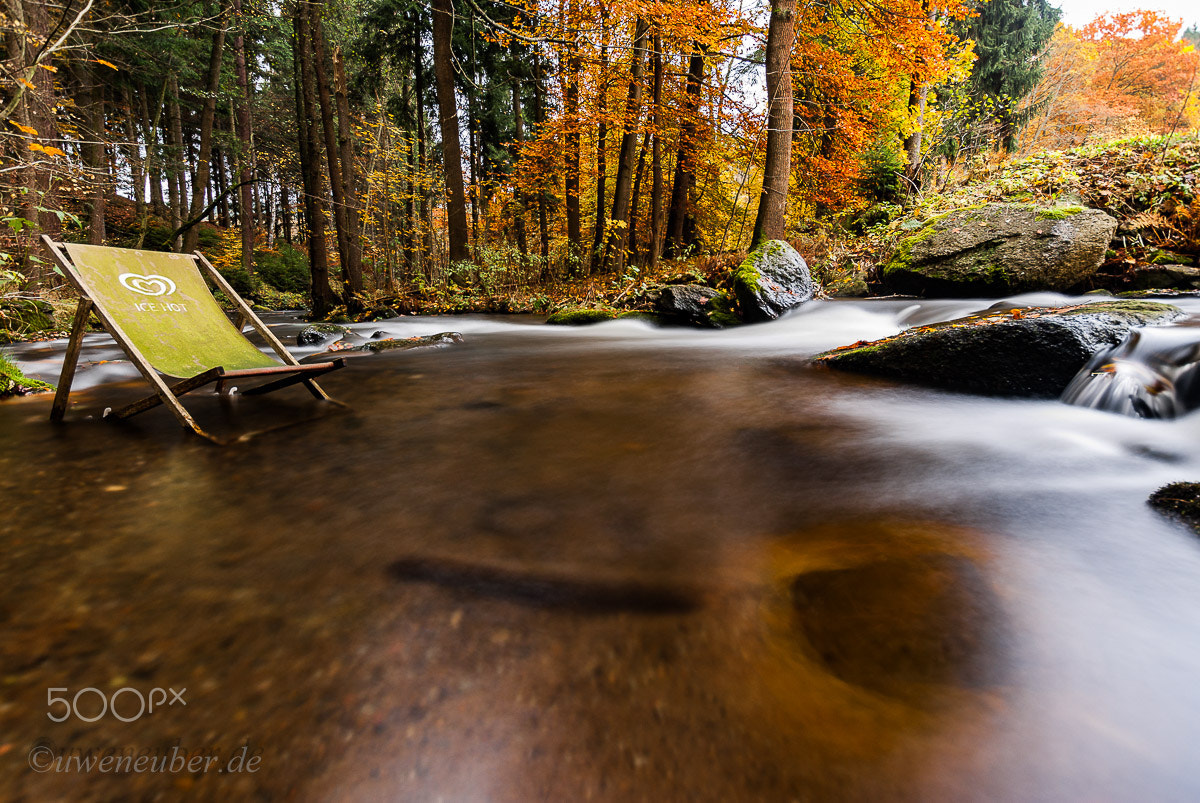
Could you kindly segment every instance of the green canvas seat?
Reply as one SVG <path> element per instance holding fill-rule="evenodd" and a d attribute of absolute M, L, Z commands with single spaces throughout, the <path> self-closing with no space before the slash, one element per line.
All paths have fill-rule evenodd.
<path fill-rule="evenodd" d="M 210 440 L 217 440 L 202 430 L 178 400 L 181 395 L 215 381 L 218 393 L 224 391 L 232 379 L 274 378 L 269 382 L 244 391 L 246 395 L 268 392 L 300 382 L 319 400 L 332 401 L 313 378 L 344 366 L 344 360 L 301 365 L 203 256 L 56 242 L 43 235 L 44 244 L 79 293 L 80 300 L 50 419 L 63 419 L 88 317 L 93 312 L 155 390 L 154 394 L 114 412 L 115 418 L 126 418 L 165 403 L 185 427 Z M 231 323 L 210 292 L 201 270 L 238 308 L 237 324 Z M 245 323 L 250 323 L 276 352 L 278 359 L 260 351 L 241 332 Z M 162 375 L 180 380 L 168 386 Z"/>

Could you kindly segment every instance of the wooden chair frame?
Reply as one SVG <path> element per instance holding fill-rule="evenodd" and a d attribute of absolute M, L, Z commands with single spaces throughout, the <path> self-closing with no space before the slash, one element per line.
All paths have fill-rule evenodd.
<path fill-rule="evenodd" d="M 235 325 L 240 332 L 248 322 L 264 339 L 285 364 L 273 367 L 226 371 L 219 366 L 169 385 L 124 332 L 88 295 L 74 273 L 76 269 L 60 243 L 42 234 L 43 243 L 68 280 L 80 295 L 59 381 L 50 415 L 50 421 L 59 422 L 64 418 L 89 316 L 94 314 L 156 392 L 117 410 L 105 417 L 124 419 L 165 404 L 181 425 L 203 438 L 218 444 L 226 443 L 201 429 L 179 400 L 181 396 L 215 381 L 218 393 L 224 393 L 231 380 L 275 376 L 280 378 L 244 391 L 242 395 L 259 395 L 301 382 L 316 399 L 344 407 L 342 403 L 332 399 L 315 381 L 315 377 L 344 367 L 345 359 L 336 359 L 330 362 L 302 364 L 294 357 L 207 259 L 199 251 L 191 254 L 194 263 L 234 304 L 238 312 Z"/>

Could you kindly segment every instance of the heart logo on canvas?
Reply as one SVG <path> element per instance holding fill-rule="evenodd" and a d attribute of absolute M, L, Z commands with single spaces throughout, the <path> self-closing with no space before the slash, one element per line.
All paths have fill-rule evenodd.
<path fill-rule="evenodd" d="M 169 278 L 159 275 L 144 275 L 133 273 L 124 273 L 119 276 L 119 282 L 127 289 L 140 294 L 150 296 L 160 296 L 173 294 L 177 289 L 175 283 Z"/>

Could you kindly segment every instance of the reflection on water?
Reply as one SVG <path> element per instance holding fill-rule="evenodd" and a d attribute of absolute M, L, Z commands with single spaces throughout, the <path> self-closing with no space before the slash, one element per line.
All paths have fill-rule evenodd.
<path fill-rule="evenodd" d="M 988 307 L 992 301 L 816 303 L 776 323 L 729 332 L 664 331 L 627 321 L 568 331 L 501 318 L 405 319 L 361 326 L 399 337 L 462 330 L 462 347 L 365 357 L 323 383 L 352 410 L 220 450 L 186 437 L 161 410 L 120 426 L 86 418 L 143 393 L 126 362 L 90 366 L 66 427 L 46 425 L 47 397 L 0 404 L 1 581 L 0 586 L 0 786 L 11 799 L 386 799 L 391 800 L 1194 799 L 1200 796 L 1193 755 L 1200 730 L 1200 542 L 1144 507 L 1155 486 L 1197 476 L 1198 417 L 1150 422 L 1052 402 L 977 399 L 807 368 L 800 356 Z M 258 773 L 33 773 L 27 756 L 40 739 L 55 748 L 249 746 L 262 755 Z M 188 704 L 134 720 L 47 720 L 47 689 L 186 687 Z M 189 403 L 203 425 L 223 432 L 306 418 L 318 410 L 300 391 L 228 403 L 201 394 Z M 62 343 L 21 347 L 22 364 L 53 379 Z M 93 336 L 84 357 L 96 363 L 120 357 Z"/>

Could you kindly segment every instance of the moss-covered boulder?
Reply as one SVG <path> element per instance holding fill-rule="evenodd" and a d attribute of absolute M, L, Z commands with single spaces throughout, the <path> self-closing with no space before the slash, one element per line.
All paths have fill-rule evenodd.
<path fill-rule="evenodd" d="M 1034 308 L 983 313 L 939 324 L 911 328 L 895 336 L 870 343 L 861 342 L 818 355 L 813 362 L 831 368 L 915 382 L 941 388 L 996 396 L 1057 398 L 1096 352 L 1118 345 L 1133 327 L 1168 323 L 1184 314 L 1175 306 L 1147 301 L 1108 301 L 1061 308 Z"/>
<path fill-rule="evenodd" d="M 748 255 L 735 272 L 733 288 L 743 319 L 747 322 L 762 322 L 776 319 L 785 312 L 813 298 L 815 286 L 805 260 L 787 243 L 781 240 L 773 240 L 765 242 Z"/>
<path fill-rule="evenodd" d="M 1154 492 L 1148 500 L 1148 504 L 1161 513 L 1184 524 L 1200 536 L 1200 483 L 1184 482 L 1176 482 L 1163 487 Z"/>
<path fill-rule="evenodd" d="M 879 283 L 889 292 L 936 297 L 992 296 L 1033 291 L 1064 291 L 1081 285 L 1097 271 L 1117 228 L 1117 220 L 1099 210 L 1063 206 L 1044 208 L 1022 204 L 989 204 L 940 215 L 900 242 L 893 256 L 879 270 Z"/>

